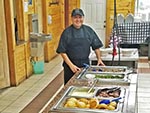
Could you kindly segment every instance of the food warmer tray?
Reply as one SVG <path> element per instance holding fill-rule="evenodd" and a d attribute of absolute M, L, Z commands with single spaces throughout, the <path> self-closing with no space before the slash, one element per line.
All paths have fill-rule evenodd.
<path fill-rule="evenodd" d="M 115 73 L 126 74 L 130 72 L 130 71 L 127 66 L 99 66 L 91 65 L 87 67 L 86 71 L 92 73 Z"/>
<path fill-rule="evenodd" d="M 93 96 L 94 97 L 89 97 L 85 96 L 87 97 L 80 96 L 82 97 L 78 96 L 72 96 L 71 97 L 70 92 L 71 94 L 74 89 L 82 88 L 80 89 L 84 88 L 82 89 L 86 88 L 90 88 L 88 87 L 80 87 L 70 86 L 65 92 L 63 96 L 61 98 L 51 109 L 52 112 L 56 112 L 58 113 L 58 112 L 62 113 L 66 112 L 73 113 L 92 113 L 90 112 L 97 113 L 121 113 L 123 109 L 124 103 L 123 101 L 117 103 L 116 108 L 113 110 L 104 109 L 100 109 L 94 108 L 95 109 L 89 108 L 71 108 L 63 106 L 65 105 L 65 104 L 68 100 L 69 99 L 74 98 L 79 99 L 84 98 L 88 100 L 94 98 L 96 95 L 95 91 L 96 93 L 99 89 L 103 89 L 107 87 L 94 87 Z M 126 89 L 122 88 L 121 87 L 121 92 L 122 92 L 120 96 L 121 96 L 125 95 L 125 91 L 124 90 Z M 102 97 L 101 99 L 103 99 Z M 108 97 L 107 99 L 109 99 Z"/>
<path fill-rule="evenodd" d="M 85 71 L 83 72 L 81 72 L 77 77 L 78 80 L 87 80 L 87 81 L 91 79 L 96 79 L 100 82 L 111 82 L 115 83 L 113 82 L 120 83 L 121 82 L 130 83 L 131 76 L 127 74 L 119 73 L 113 73 L 109 72 L 105 73 L 100 72 L 102 73 L 97 73 L 93 72 L 95 73 L 91 72 Z"/>

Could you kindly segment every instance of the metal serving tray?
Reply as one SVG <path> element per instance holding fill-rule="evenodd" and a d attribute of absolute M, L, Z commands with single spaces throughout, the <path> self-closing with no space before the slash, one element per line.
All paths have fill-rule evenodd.
<path fill-rule="evenodd" d="M 128 75 L 127 74 L 119 73 L 110 73 L 112 72 L 108 73 L 109 72 L 105 73 L 100 72 L 102 73 L 97 73 L 93 72 L 95 73 L 86 71 L 84 73 L 80 74 L 79 75 L 77 78 L 77 79 L 81 79 L 88 80 L 92 78 L 93 79 L 98 79 L 100 81 L 110 82 L 114 82 L 117 81 L 115 82 L 124 81 L 128 81 Z"/>
<path fill-rule="evenodd" d="M 68 108 L 70 107 L 65 107 L 65 105 L 70 98 L 71 100 L 71 97 L 64 97 L 61 101 L 61 102 L 57 104 L 59 105 L 53 108 L 56 109 L 64 113 L 65 112 L 78 113 L 82 113 L 86 112 L 87 113 L 92 113 L 90 112 L 95 113 L 100 113 L 107 112 L 105 113 L 109 112 L 107 113 L 115 112 L 119 112 L 122 108 L 123 107 L 122 103 L 119 103 L 118 101 L 117 106 L 114 110 L 103 109 L 93 108 L 82 108 L 74 107 L 70 108 L 72 107 Z M 76 98 L 78 100 L 82 99 L 79 97 L 73 97 Z M 93 98 L 83 98 L 89 100 L 89 101 Z"/>
<path fill-rule="evenodd" d="M 92 65 L 88 67 L 86 71 L 92 73 L 90 72 L 95 73 L 122 73 L 126 74 L 128 71 L 128 67 L 126 66 L 94 66 Z"/>
<path fill-rule="evenodd" d="M 80 101 L 82 101 L 79 99 L 84 99 L 88 100 L 89 104 L 94 97 L 96 98 L 94 99 L 98 99 L 98 104 L 100 101 L 101 100 L 105 98 L 97 98 L 95 93 L 94 95 L 94 92 L 99 90 L 100 89 L 108 88 L 108 87 L 94 87 L 93 97 L 86 97 L 86 94 L 85 97 L 81 96 L 82 97 L 78 96 L 71 96 L 72 92 L 76 90 L 76 89 L 79 90 L 78 88 L 80 88 L 78 87 L 72 86 L 70 86 L 66 91 L 59 101 L 52 107 L 51 111 L 55 112 L 59 112 L 66 113 L 64 112 L 74 113 L 92 113 L 90 112 L 97 113 L 115 113 L 113 112 L 120 113 L 122 111 L 124 102 L 117 102 L 117 104 L 115 108 L 116 109 L 111 110 L 106 108 L 107 109 L 102 108 L 104 109 L 100 108 L 96 107 L 97 108 L 92 107 L 94 108 L 84 107 L 80 107 L 79 108 L 78 103 L 77 106 L 73 104 L 77 103 L 77 102 L 74 102 L 74 98 L 75 99 L 79 102 Z M 71 100 L 72 98 L 73 106 L 72 104 L 70 108 L 70 104 L 68 108 L 68 104 L 67 102 Z M 120 96 L 125 95 L 123 89 L 121 89 L 121 91 Z M 82 88 L 80 89 L 88 88 L 88 87 L 79 87 Z M 110 99 L 112 98 L 108 98 L 106 99 Z M 110 88 L 112 87 L 109 87 L 109 89 Z M 86 106 L 88 106 L 87 104 Z"/>
<path fill-rule="evenodd" d="M 126 91 L 126 89 L 122 87 L 97 87 L 96 94 L 95 92 L 95 97 L 103 99 L 108 99 L 111 98 L 109 99 L 121 97 L 125 97 Z"/>
<path fill-rule="evenodd" d="M 71 86 L 69 89 L 71 90 L 68 90 L 68 92 L 67 96 L 71 96 L 80 97 L 85 97 L 89 98 L 92 97 L 90 98 L 94 97 L 94 96 L 96 92 L 96 88 L 93 88 L 90 92 L 89 94 L 88 92 L 90 88 L 91 87 L 79 87 Z"/>

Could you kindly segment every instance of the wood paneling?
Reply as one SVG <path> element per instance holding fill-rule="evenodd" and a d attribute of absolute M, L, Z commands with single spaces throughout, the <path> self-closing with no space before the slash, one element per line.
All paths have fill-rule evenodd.
<path fill-rule="evenodd" d="M 16 45 L 15 39 L 14 24 L 13 25 L 14 21 L 13 12 L 12 13 L 13 9 L 12 11 L 13 6 L 12 1 L 8 0 L 4 0 L 5 13 L 6 27 L 7 38 L 8 48 L 9 65 L 10 81 L 11 85 L 15 85 L 16 83 L 15 69 L 14 56 L 15 45 Z"/>
<path fill-rule="evenodd" d="M 71 25 L 72 24 L 71 19 L 71 13 L 73 9 L 81 7 L 80 6 L 80 0 L 68 0 L 68 12 L 67 10 L 68 14 L 67 16 L 69 17 L 68 21 L 69 19 L 69 25 Z"/>
<path fill-rule="evenodd" d="M 65 21 L 68 17 L 69 22 L 66 23 L 72 24 L 71 23 L 70 18 L 71 12 L 73 9 L 79 7 L 80 1 L 81 0 L 69 0 L 67 1 L 69 4 L 64 6 L 64 0 L 59 0 L 59 5 L 51 5 L 50 7 L 49 3 L 53 1 L 51 0 L 44 0 L 43 3 L 43 27 L 44 33 L 51 33 L 52 35 L 52 40 L 48 42 L 46 42 L 45 47 L 45 51 L 44 49 L 45 55 L 45 61 L 47 62 L 51 60 L 55 55 L 56 57 L 56 48 L 57 48 L 60 36 L 65 27 Z M 52 24 L 48 24 L 47 20 L 48 16 L 49 15 L 50 15 L 52 19 Z M 67 7 L 69 8 L 66 8 L 70 10 L 66 11 L 65 12 L 69 12 L 69 14 L 64 14 L 64 8 L 65 8 Z M 65 15 L 65 17 L 63 16 Z M 65 2 L 66 4 L 66 1 Z"/>
<path fill-rule="evenodd" d="M 26 65 L 26 58 L 25 54 L 26 56 L 25 51 L 26 53 L 25 49 L 25 45 L 19 45 L 21 46 L 17 46 L 14 55 L 15 53 L 15 66 L 16 74 L 15 72 L 16 80 L 16 85 L 20 83 L 21 82 L 26 79 L 26 67 L 25 69 Z"/>
<path fill-rule="evenodd" d="M 22 40 L 23 42 L 24 38 L 24 15 L 23 4 L 24 4 L 22 0 L 16 0 L 16 5 L 17 3 L 16 8 L 16 15 L 18 27 L 18 34 L 19 40 Z"/>
<path fill-rule="evenodd" d="M 24 41 L 23 43 L 19 44 L 16 43 L 15 37 L 14 20 L 15 16 L 13 11 L 13 1 L 11 0 L 4 0 L 5 4 L 6 26 L 7 37 L 9 54 L 10 76 L 11 85 L 17 85 L 22 81 L 28 77 L 28 76 L 32 74 L 32 66 L 30 60 L 30 54 L 29 37 L 29 26 L 28 21 L 29 23 L 28 13 L 30 14 L 34 11 L 30 9 L 29 11 L 31 10 L 31 12 L 29 12 L 24 12 L 24 2 L 27 2 L 27 0 L 24 1 L 20 0 L 15 0 L 16 4 L 16 14 L 18 26 L 18 30 L 19 40 Z"/>
<path fill-rule="evenodd" d="M 30 50 L 30 46 L 29 42 L 24 44 L 25 54 L 24 52 L 25 56 L 25 64 L 26 64 L 24 68 L 26 69 L 26 77 L 28 77 L 32 75 L 33 71 L 32 65 L 31 62 L 31 57 Z"/>
<path fill-rule="evenodd" d="M 64 0 L 59 0 L 59 4 L 55 4 L 51 5 L 49 4 L 53 1 L 51 0 L 44 0 L 43 7 L 43 29 L 44 33 L 50 34 L 49 33 L 52 35 L 52 40 L 48 42 L 45 43 L 44 54 L 45 52 L 44 57 L 45 61 L 48 62 L 54 57 L 56 56 L 56 50 L 58 43 L 58 41 L 62 32 L 64 28 Z M 52 23 L 48 23 L 48 16 L 51 16 L 51 19 Z"/>
<path fill-rule="evenodd" d="M 0 19 L 1 17 L 0 26 L 0 88 L 4 88 L 10 86 L 10 81 L 9 70 L 8 55 L 7 41 L 6 28 L 5 13 L 4 4 L 4 0 L 1 0 L 0 3 Z"/>

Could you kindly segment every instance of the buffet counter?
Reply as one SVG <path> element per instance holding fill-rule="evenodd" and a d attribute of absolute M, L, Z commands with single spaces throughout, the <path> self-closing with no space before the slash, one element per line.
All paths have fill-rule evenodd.
<path fill-rule="evenodd" d="M 126 66 L 125 65 L 129 67 L 137 68 L 137 64 L 139 57 L 138 49 L 134 48 L 121 48 L 120 53 L 120 65 Z M 106 49 L 101 49 L 101 57 L 103 61 L 106 65 L 111 65 L 112 61 L 112 56 L 113 58 L 112 53 L 112 49 L 108 48 L 104 48 Z M 92 64 L 96 64 L 97 60 L 96 56 L 94 52 L 95 51 L 92 51 L 89 58 L 91 63 Z M 117 55 L 114 56 L 114 64 L 112 65 L 118 65 L 119 60 L 119 56 L 117 52 Z"/>
<path fill-rule="evenodd" d="M 91 66 L 83 68 L 81 72 L 76 73 L 64 87 L 60 92 L 49 105 L 47 108 L 48 112 L 51 113 L 92 113 L 90 112 L 97 113 L 115 113 L 113 112 L 120 113 L 135 113 L 136 106 L 137 86 L 137 72 L 131 70 L 124 66 L 105 66 L 104 68 L 101 66 L 95 66 L 91 65 Z M 107 68 L 112 69 L 110 70 L 106 70 Z M 94 78 L 89 78 L 94 75 Z M 125 72 L 120 72 L 123 70 Z M 93 88 L 90 90 L 91 86 Z M 109 103 L 104 103 L 107 101 Z M 108 71 L 112 71 L 113 72 L 108 72 Z M 117 73 L 116 71 L 117 68 Z M 91 82 L 92 79 L 92 84 Z"/>

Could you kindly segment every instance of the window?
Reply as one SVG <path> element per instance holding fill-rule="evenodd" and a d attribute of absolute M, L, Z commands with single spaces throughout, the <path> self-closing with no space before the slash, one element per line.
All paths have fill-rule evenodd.
<path fill-rule="evenodd" d="M 136 7 L 135 12 L 135 21 L 150 21 L 150 4 L 149 0 L 136 0 L 136 4 L 135 9 Z"/>

